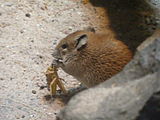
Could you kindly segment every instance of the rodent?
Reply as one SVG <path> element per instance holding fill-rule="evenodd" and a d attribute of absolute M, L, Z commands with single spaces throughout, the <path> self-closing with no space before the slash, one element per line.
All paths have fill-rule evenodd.
<path fill-rule="evenodd" d="M 108 32 L 109 33 L 97 33 L 96 34 L 94 30 L 79 30 L 69 35 L 60 41 L 55 48 L 53 52 L 53 58 L 54 56 L 53 64 L 58 67 L 60 67 L 67 73 L 71 75 L 86 86 L 87 87 L 92 87 L 106 80 L 122 70 L 125 65 L 132 59 L 132 53 L 129 49 L 124 43 L 119 40 L 118 40 L 112 35 Z"/>

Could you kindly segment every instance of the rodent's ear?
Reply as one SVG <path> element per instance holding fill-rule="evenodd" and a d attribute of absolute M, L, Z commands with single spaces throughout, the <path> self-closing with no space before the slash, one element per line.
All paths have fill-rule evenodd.
<path fill-rule="evenodd" d="M 86 45 L 87 44 L 88 36 L 85 34 L 84 34 L 80 36 L 76 39 L 76 49 L 79 50 L 83 49 Z"/>

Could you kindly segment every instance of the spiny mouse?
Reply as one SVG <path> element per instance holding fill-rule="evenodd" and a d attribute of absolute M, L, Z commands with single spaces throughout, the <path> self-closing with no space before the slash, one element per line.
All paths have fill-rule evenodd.
<path fill-rule="evenodd" d="M 67 73 L 71 75 L 86 86 L 87 87 L 92 87 L 108 79 L 122 70 L 125 65 L 132 59 L 132 53 L 129 49 L 124 43 L 119 40 L 116 39 L 114 35 L 109 32 L 107 33 L 97 33 L 92 29 L 89 30 L 80 30 L 73 33 L 69 35 L 60 41 L 55 48 L 53 55 L 54 58 L 53 63 L 55 66 L 60 67 Z"/>

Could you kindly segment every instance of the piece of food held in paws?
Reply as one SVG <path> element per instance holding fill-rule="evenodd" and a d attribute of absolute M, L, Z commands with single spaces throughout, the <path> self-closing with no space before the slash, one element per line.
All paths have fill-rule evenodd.
<path fill-rule="evenodd" d="M 63 79 L 61 77 L 60 79 L 57 72 L 58 70 L 58 68 L 52 65 L 49 67 L 48 68 L 45 74 L 46 74 L 47 82 L 48 89 L 50 92 L 52 96 L 56 95 L 57 85 L 63 93 L 66 94 L 67 92 L 62 82 Z"/>

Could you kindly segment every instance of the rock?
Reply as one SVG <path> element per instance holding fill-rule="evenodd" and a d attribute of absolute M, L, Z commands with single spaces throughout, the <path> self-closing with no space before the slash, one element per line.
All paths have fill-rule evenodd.
<path fill-rule="evenodd" d="M 118 120 L 134 120 L 138 116 L 140 111 L 151 96 L 156 92 L 160 91 L 160 79 L 159 81 L 160 75 L 160 31 L 159 31 L 149 38 L 138 47 L 136 54 L 133 60 L 126 66 L 122 72 L 101 84 L 93 88 L 84 91 L 78 94 L 71 99 L 66 107 L 62 110 L 58 116 L 59 120 Z"/>
<path fill-rule="evenodd" d="M 26 12 L 25 16 L 30 18 L 31 16 L 31 14 L 27 13 Z"/>
<path fill-rule="evenodd" d="M 3 4 L 2 5 L 10 7 L 13 6 L 13 2 L 6 2 Z"/>
<path fill-rule="evenodd" d="M 34 94 L 38 93 L 34 90 L 32 90 L 32 93 Z"/>
<path fill-rule="evenodd" d="M 160 0 L 146 0 L 151 6 L 155 8 L 160 9 Z"/>

